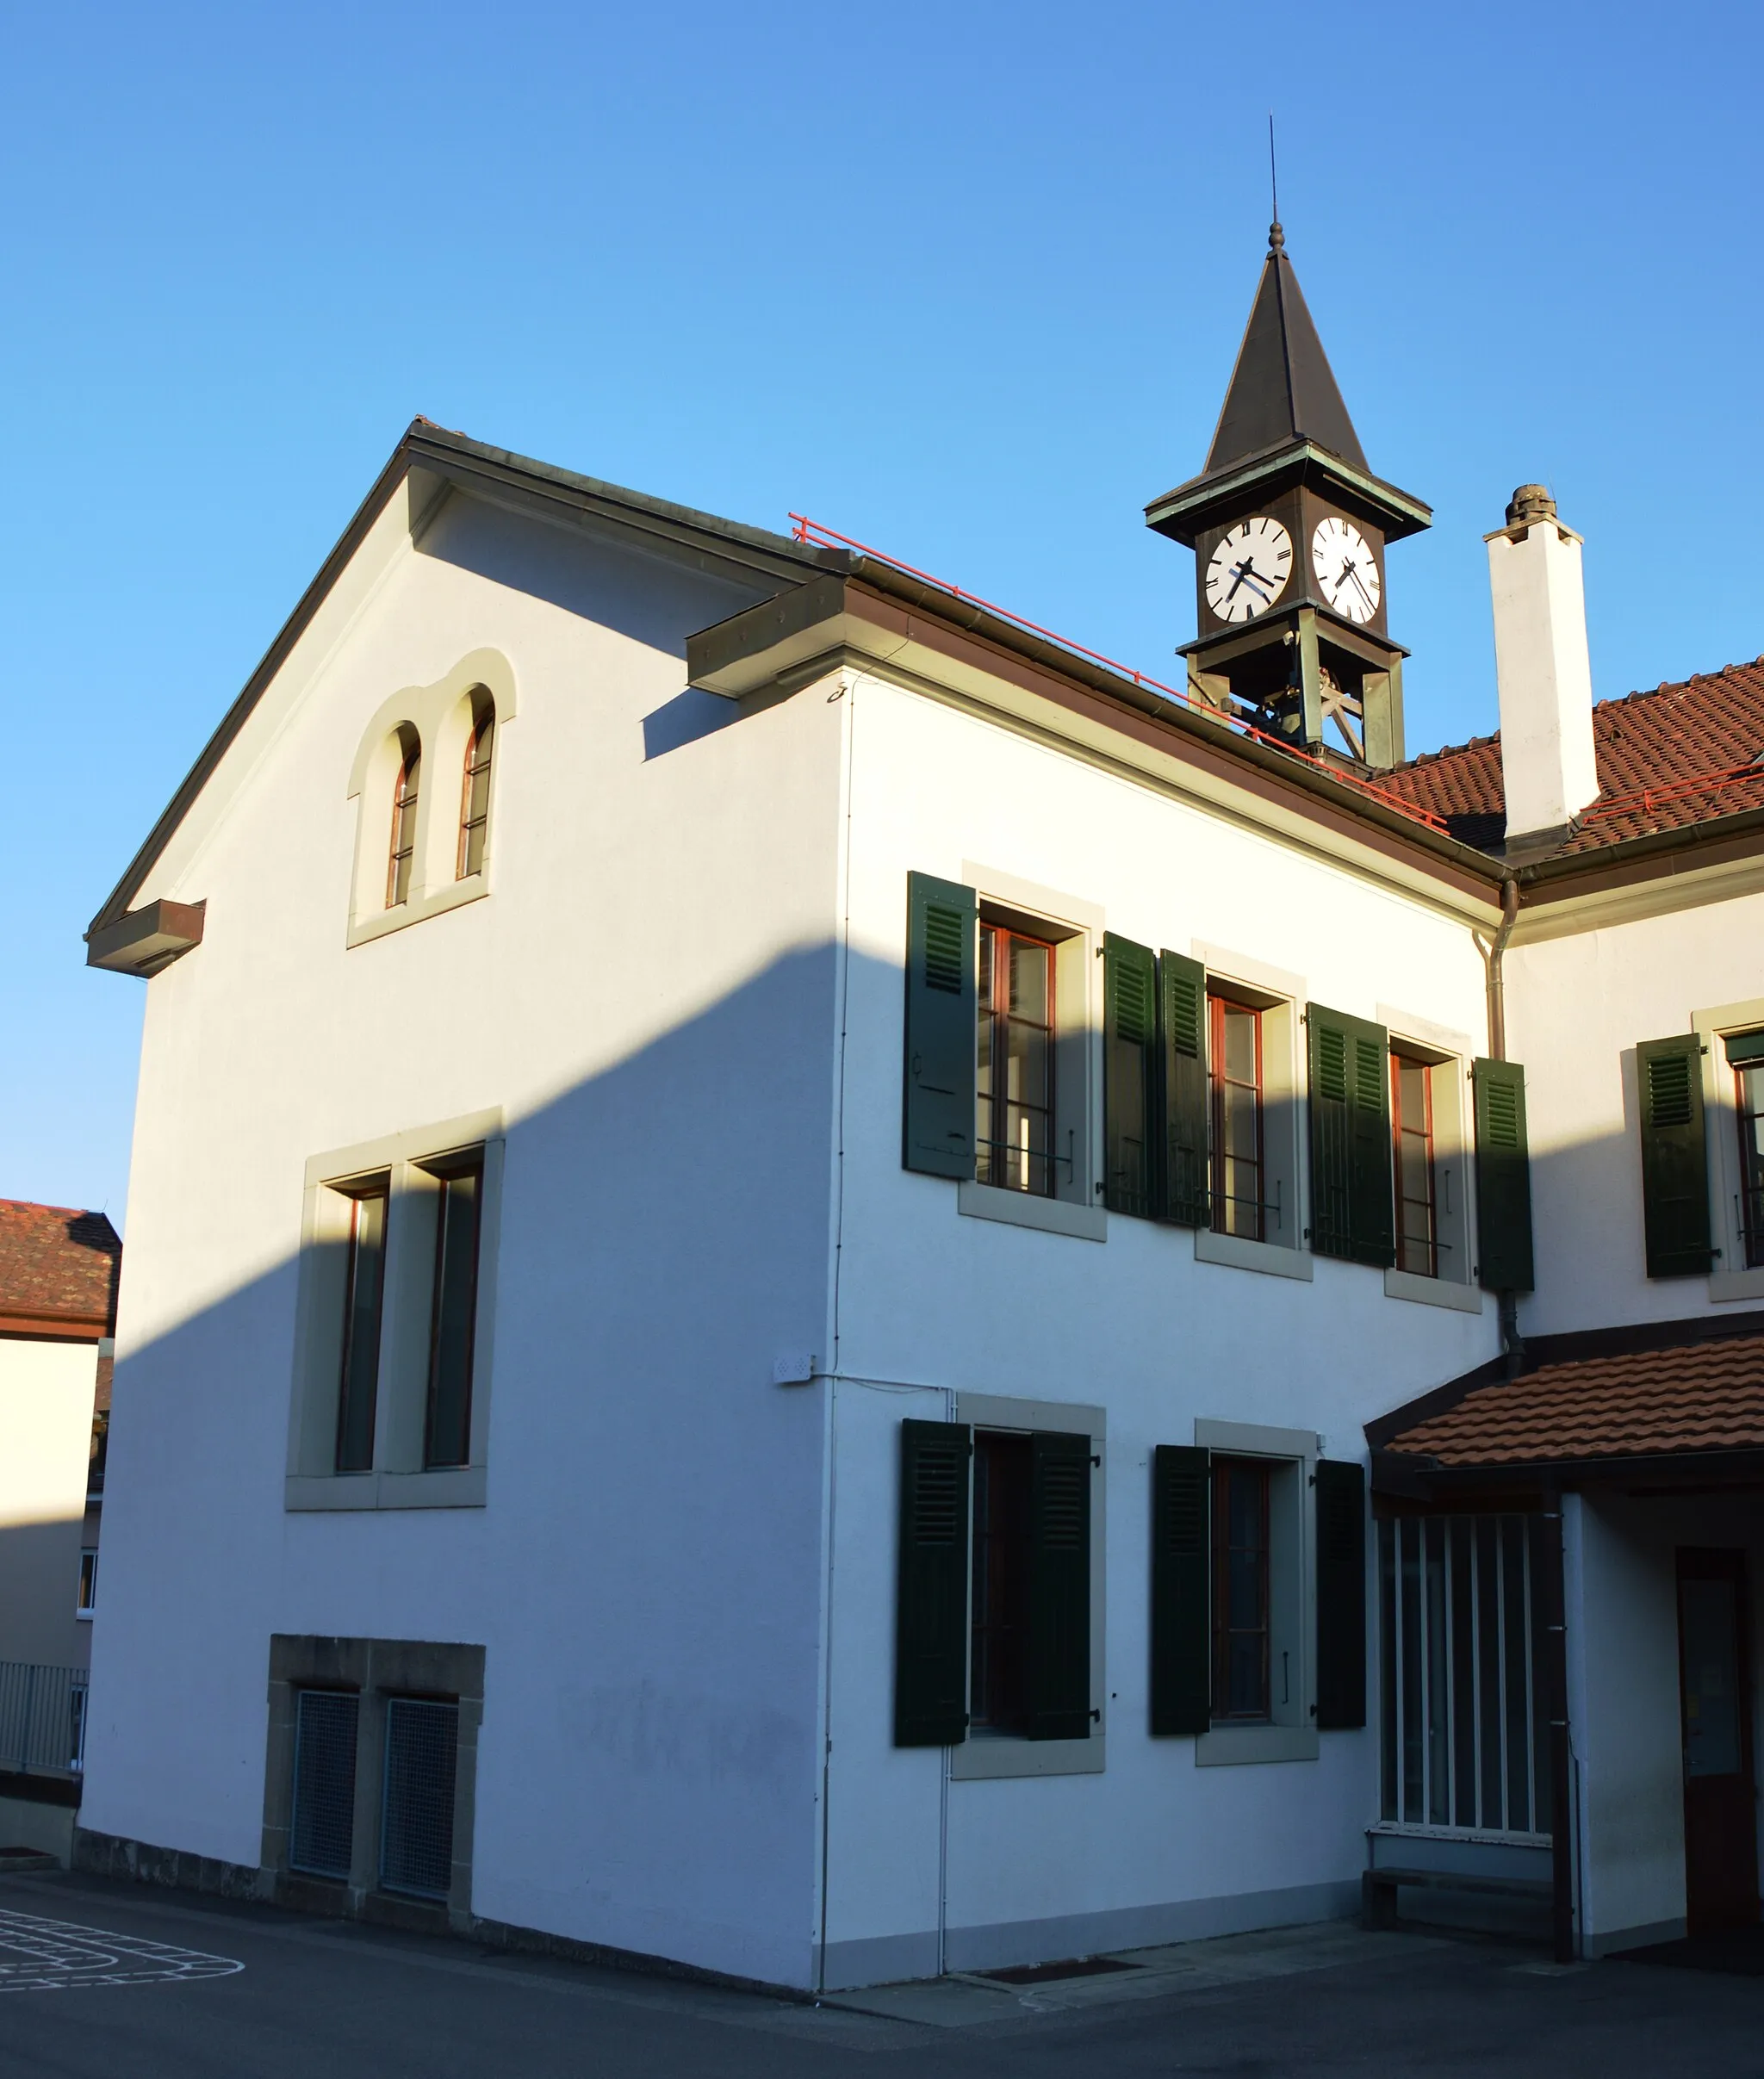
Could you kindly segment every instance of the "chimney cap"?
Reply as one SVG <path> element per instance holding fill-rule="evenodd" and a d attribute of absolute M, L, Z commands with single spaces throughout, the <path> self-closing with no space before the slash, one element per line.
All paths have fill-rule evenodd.
<path fill-rule="evenodd" d="M 1522 485 L 1516 488 L 1506 510 L 1506 518 L 1507 525 L 1525 524 L 1545 519 L 1554 519 L 1557 517 L 1556 502 L 1544 486 L 1532 483 Z"/>

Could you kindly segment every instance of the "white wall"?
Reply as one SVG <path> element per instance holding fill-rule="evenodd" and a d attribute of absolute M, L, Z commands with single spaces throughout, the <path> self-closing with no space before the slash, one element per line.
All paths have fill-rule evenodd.
<path fill-rule="evenodd" d="M 1570 1586 L 1568 1633 L 1574 1660 L 1570 1699 L 1573 1745 L 1583 1774 L 1583 1924 L 1589 1947 L 1595 1952 L 1681 1933 L 1686 1908 L 1681 1717 L 1675 1553 L 1679 1546 L 1738 1548 L 1745 1551 L 1750 1583 L 1752 1713 L 1757 1725 L 1764 1641 L 1756 1586 L 1764 1577 L 1764 1529 L 1749 1499 L 1705 1496 L 1672 1499 L 1586 1495 L 1579 1500 L 1578 1562 Z"/>
<path fill-rule="evenodd" d="M 842 711 L 817 698 L 748 712 L 684 690 L 684 635 L 748 605 L 751 591 L 455 499 L 414 552 L 404 552 L 296 698 L 287 689 L 270 748 L 170 893 L 208 901 L 204 945 L 149 984 L 129 1217 L 86 1809 L 89 1828 L 256 1865 L 262 1824 L 269 1637 L 273 1631 L 484 1642 L 488 1690 L 477 1780 L 474 1907 L 482 1915 L 771 1979 L 804 1979 L 814 1926 L 823 1414 L 816 1397 L 771 1384 L 775 1355 L 823 1344 L 834 982 L 831 943 Z M 508 1121 L 486 1508 L 291 1515 L 283 1508 L 302 1170 L 314 1154 L 500 1104 Z M 365 722 L 398 687 L 428 685 L 486 645 L 509 659 L 519 711 L 498 734 L 489 897 L 345 950 L 355 823 L 346 784 Z"/>
<path fill-rule="evenodd" d="M 830 1970 L 842 1976 L 934 1948 L 941 1917 L 951 1960 L 1057 1953 L 1101 1946 L 1339 1910 L 1366 1859 L 1363 1828 L 1376 1817 L 1376 1732 L 1324 1735 L 1316 1761 L 1196 1768 L 1195 1741 L 1147 1734 L 1150 1450 L 1158 1443 L 1191 1443 L 1197 1417 L 1320 1430 L 1332 1455 L 1363 1456 L 1363 1422 L 1484 1360 L 1499 1343 L 1494 1305 L 1474 1315 L 1387 1298 L 1379 1270 L 1318 1259 L 1309 1283 L 1197 1261 L 1190 1233 L 1111 1214 L 1103 1244 L 959 1215 L 955 1185 L 901 1170 L 902 982 L 907 872 L 915 868 L 959 881 L 972 860 L 1101 907 L 1108 928 L 1157 948 L 1208 941 L 1302 977 L 1306 997 L 1370 1018 L 1394 1003 L 1483 1047 L 1483 971 L 1467 928 L 1134 783 L 932 700 L 866 679 L 855 690 L 838 1350 L 828 1927 Z M 940 1413 L 951 1390 L 1107 1406 L 1107 1769 L 1103 1774 L 947 1784 L 939 1753 L 892 1749 L 890 1710 L 899 1419 Z"/>
<path fill-rule="evenodd" d="M 1509 1051 L 1526 1069 L 1537 1289 L 1521 1306 L 1521 1330 L 1538 1333 L 1693 1316 L 1720 1310 L 1704 1276 L 1649 1280 L 1646 1276 L 1634 1048 L 1638 1042 L 1688 1032 L 1699 1010 L 1764 996 L 1764 895 L 1749 895 L 1569 937 L 1511 947 L 1505 957 Z"/>
<path fill-rule="evenodd" d="M 65 1666 L 85 1664 L 88 1626 L 76 1617 L 98 1357 L 96 1343 L 0 1337 L 0 1659 Z"/>

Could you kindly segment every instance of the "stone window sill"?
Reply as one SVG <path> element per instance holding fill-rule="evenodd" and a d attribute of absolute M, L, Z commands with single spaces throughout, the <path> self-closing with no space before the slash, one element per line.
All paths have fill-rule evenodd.
<path fill-rule="evenodd" d="M 1483 1295 L 1480 1288 L 1438 1278 L 1430 1278 L 1387 1267 L 1384 1275 L 1385 1296 L 1475 1314 L 1483 1312 Z"/>
<path fill-rule="evenodd" d="M 1197 1228 L 1195 1237 L 1196 1261 L 1214 1263 L 1249 1271 L 1306 1282 L 1314 1282 L 1314 1261 L 1308 1251 Z"/>
<path fill-rule="evenodd" d="M 483 1465 L 420 1472 L 382 1471 L 356 1474 L 286 1476 L 283 1505 L 288 1511 L 351 1511 L 483 1507 L 486 1504 L 487 1478 Z"/>
<path fill-rule="evenodd" d="M 1318 1759 L 1320 1753 L 1320 1735 L 1314 1728 L 1276 1724 L 1218 1725 L 1196 1739 L 1196 1766 L 1244 1766 Z"/>
<path fill-rule="evenodd" d="M 1764 1300 L 1764 1267 L 1734 1270 L 1723 1270 L 1711 1273 L 1708 1279 L 1709 1298 L 1712 1303 L 1729 1303 L 1736 1301 Z"/>
<path fill-rule="evenodd" d="M 482 872 L 413 895 L 401 905 L 351 920 L 345 944 L 350 947 L 376 940 L 448 910 L 453 909 L 488 895 L 488 874 Z"/>
<path fill-rule="evenodd" d="M 1101 1243 L 1107 1240 L 1107 1214 L 1104 1207 L 1085 1206 L 964 1180 L 958 1182 L 958 1212 L 962 1215 L 1010 1224 Z"/>
<path fill-rule="evenodd" d="M 1104 1740 L 1100 1731 L 1088 1739 L 1036 1741 L 981 1733 L 949 1749 L 951 1780 L 972 1780 L 1104 1772 Z"/>

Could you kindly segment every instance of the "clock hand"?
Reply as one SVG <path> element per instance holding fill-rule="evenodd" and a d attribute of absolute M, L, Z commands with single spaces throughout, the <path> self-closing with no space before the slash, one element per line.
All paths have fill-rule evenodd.
<path fill-rule="evenodd" d="M 1358 575 L 1357 567 L 1351 563 L 1346 568 L 1345 574 L 1351 578 L 1360 593 L 1370 610 L 1376 611 L 1375 605 L 1369 592 Z"/>
<path fill-rule="evenodd" d="M 1265 583 L 1261 575 L 1253 569 L 1253 557 L 1247 557 L 1241 565 L 1236 567 L 1235 581 L 1227 597 L 1227 605 L 1239 586 L 1246 583 L 1266 602 L 1272 595 L 1265 589 Z"/>

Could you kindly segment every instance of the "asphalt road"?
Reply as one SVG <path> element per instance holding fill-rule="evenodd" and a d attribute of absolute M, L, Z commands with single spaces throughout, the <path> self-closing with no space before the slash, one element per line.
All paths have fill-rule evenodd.
<path fill-rule="evenodd" d="M 817 2007 L 370 1930 L 84 1878 L 0 1877 L 0 2076 L 15 2079 L 458 2079 L 506 2073 L 647 2079 L 1140 2079 L 1140 2075 L 1490 2074 L 1510 2079 L 1764 2074 L 1764 1980 L 1607 1963 L 1557 1970 L 1537 1954 L 1503 1945 L 1323 1931 L 1163 1952 L 1163 1966 L 1103 1981 L 1017 1992 L 953 1984 Z"/>

